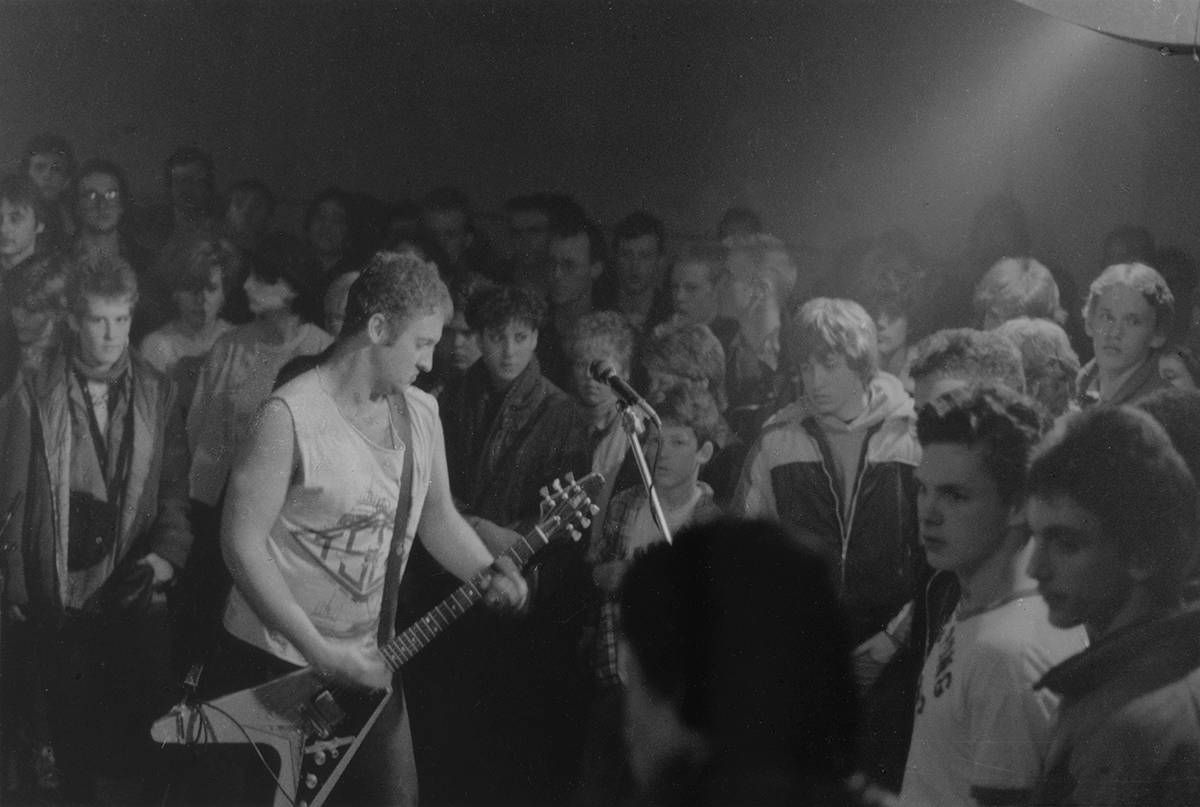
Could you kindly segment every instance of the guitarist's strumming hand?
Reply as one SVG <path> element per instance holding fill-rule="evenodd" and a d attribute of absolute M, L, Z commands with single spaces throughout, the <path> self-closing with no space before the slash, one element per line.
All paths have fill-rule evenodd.
<path fill-rule="evenodd" d="M 311 665 L 322 675 L 332 679 L 339 683 L 374 690 L 383 689 L 391 685 L 393 675 L 392 671 L 377 648 L 366 648 L 359 646 L 343 646 L 327 642 Z"/>
<path fill-rule="evenodd" d="M 484 593 L 483 601 L 488 608 L 499 613 L 514 613 L 522 610 L 527 604 L 529 597 L 529 586 L 521 575 L 512 559 L 508 557 L 500 557 L 493 562 Z"/>

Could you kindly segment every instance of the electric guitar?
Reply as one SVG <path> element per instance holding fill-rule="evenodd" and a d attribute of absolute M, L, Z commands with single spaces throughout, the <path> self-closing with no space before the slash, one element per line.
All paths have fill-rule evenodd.
<path fill-rule="evenodd" d="M 278 759 L 274 807 L 321 807 L 392 695 L 392 689 L 371 691 L 335 685 L 309 666 L 261 685 L 204 702 L 182 702 L 152 725 L 151 738 L 162 744 L 246 743 L 254 745 L 265 766 L 270 767 L 260 748 L 265 745 Z M 502 554 L 522 568 L 536 552 L 563 535 L 581 538 L 575 523 L 586 528 L 598 510 L 590 501 L 604 481 L 598 472 L 577 481 L 568 473 L 564 484 L 556 479 L 552 491 L 542 488 L 542 518 L 534 529 Z M 486 570 L 463 585 L 379 650 L 390 668 L 397 670 L 481 599 L 487 579 Z"/>

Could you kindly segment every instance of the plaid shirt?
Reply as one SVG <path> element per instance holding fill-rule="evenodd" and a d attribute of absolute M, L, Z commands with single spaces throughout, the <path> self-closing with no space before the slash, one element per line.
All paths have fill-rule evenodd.
<path fill-rule="evenodd" d="M 643 507 L 648 507 L 648 500 L 641 486 L 634 486 L 621 491 L 612 498 L 599 542 L 594 543 L 588 559 L 593 565 L 629 559 L 629 544 Z M 593 658 L 593 663 L 596 679 L 601 686 L 619 685 L 616 629 L 618 607 L 616 593 L 607 593 L 601 605 Z M 686 526 L 712 520 L 721 514 L 714 500 L 713 491 L 706 483 L 698 482 L 700 495 L 687 517 L 679 524 L 674 524 L 669 513 L 667 518 L 672 534 Z"/>

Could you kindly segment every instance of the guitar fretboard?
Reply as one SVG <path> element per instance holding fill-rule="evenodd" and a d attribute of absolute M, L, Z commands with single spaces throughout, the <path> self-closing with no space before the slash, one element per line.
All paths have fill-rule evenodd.
<path fill-rule="evenodd" d="M 440 603 L 379 649 L 393 670 L 397 670 L 411 659 L 445 629 L 475 605 L 482 598 L 488 576 L 485 571 L 463 584 Z M 567 521 L 559 511 L 565 510 L 569 515 L 574 509 L 569 501 L 558 505 L 549 517 L 544 520 L 529 533 L 514 543 L 502 556 L 512 559 L 518 568 L 523 568 L 537 551 L 548 544 L 553 536 Z"/>

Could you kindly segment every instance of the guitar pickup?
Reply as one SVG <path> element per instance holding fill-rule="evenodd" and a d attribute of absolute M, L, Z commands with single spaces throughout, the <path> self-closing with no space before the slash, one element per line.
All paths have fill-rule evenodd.
<path fill-rule="evenodd" d="M 301 715 L 310 728 L 311 732 L 323 739 L 328 739 L 332 734 L 335 727 L 346 717 L 346 713 L 336 701 L 331 693 L 326 690 L 317 695 L 311 702 L 301 707 Z"/>

